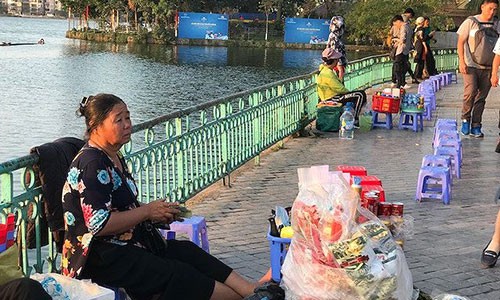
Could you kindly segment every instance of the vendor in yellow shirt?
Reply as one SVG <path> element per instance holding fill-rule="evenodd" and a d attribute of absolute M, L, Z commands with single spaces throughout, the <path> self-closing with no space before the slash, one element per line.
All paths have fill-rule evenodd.
<path fill-rule="evenodd" d="M 352 102 L 355 110 L 355 126 L 358 126 L 359 122 L 359 116 L 361 109 L 366 103 L 366 93 L 362 90 L 353 91 L 351 92 L 342 84 L 334 70 L 339 60 L 342 55 L 332 48 L 326 48 L 322 53 L 322 58 L 323 62 L 319 67 L 320 74 L 317 77 L 317 90 L 319 101 L 331 101 L 341 103 L 344 105 L 348 102 Z"/>

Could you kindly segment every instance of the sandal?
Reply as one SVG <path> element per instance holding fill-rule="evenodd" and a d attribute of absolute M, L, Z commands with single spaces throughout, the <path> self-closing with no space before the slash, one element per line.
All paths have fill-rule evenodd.
<path fill-rule="evenodd" d="M 484 268 L 490 268 L 494 267 L 497 261 L 499 255 L 500 254 L 496 252 L 491 250 L 486 250 L 489 245 L 491 241 L 490 239 L 490 241 L 485 248 L 482 253 L 481 259 L 481 263 Z"/>
<path fill-rule="evenodd" d="M 254 290 L 254 294 L 248 296 L 243 299 L 246 300 L 261 300 L 265 299 L 270 300 L 284 300 L 285 298 L 285 294 L 284 290 L 275 282 L 271 281 L 266 283 L 265 283 Z"/>

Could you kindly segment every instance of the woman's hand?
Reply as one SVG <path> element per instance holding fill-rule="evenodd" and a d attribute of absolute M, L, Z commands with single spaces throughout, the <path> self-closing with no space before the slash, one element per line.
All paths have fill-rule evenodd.
<path fill-rule="evenodd" d="M 169 224 L 176 220 L 176 216 L 181 212 L 178 208 L 179 204 L 176 202 L 166 202 L 163 200 L 158 200 L 151 202 L 146 205 L 148 209 L 148 219 L 155 223 L 160 223 Z"/>

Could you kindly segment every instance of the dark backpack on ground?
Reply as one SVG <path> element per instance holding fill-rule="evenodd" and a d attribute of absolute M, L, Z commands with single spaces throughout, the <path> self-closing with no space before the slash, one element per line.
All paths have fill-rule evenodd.
<path fill-rule="evenodd" d="M 480 22 L 474 17 L 469 17 L 468 19 L 472 20 L 474 24 L 478 25 L 478 29 L 473 37 L 474 41 L 474 47 L 470 47 L 473 61 L 479 65 L 484 66 L 491 66 L 495 55 L 493 52 L 496 42 L 499 36 L 499 34 L 496 29 L 497 21 L 489 22 Z M 490 26 L 482 26 L 484 25 L 492 25 Z"/>

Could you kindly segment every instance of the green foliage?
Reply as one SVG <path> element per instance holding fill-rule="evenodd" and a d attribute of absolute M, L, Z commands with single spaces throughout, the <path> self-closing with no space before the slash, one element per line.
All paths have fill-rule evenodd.
<path fill-rule="evenodd" d="M 446 16 L 442 8 L 445 3 L 450 1 L 434 0 L 408 1 L 403 2 L 395 0 L 367 0 L 356 2 L 346 16 L 347 29 L 350 42 L 359 41 L 366 42 L 370 41 L 376 44 L 382 44 L 386 37 L 391 27 L 390 21 L 394 15 L 402 13 L 408 7 L 412 7 L 416 14 L 415 18 L 422 16 L 431 16 L 431 27 L 443 30 L 448 29 L 452 23 L 450 18 Z"/>

